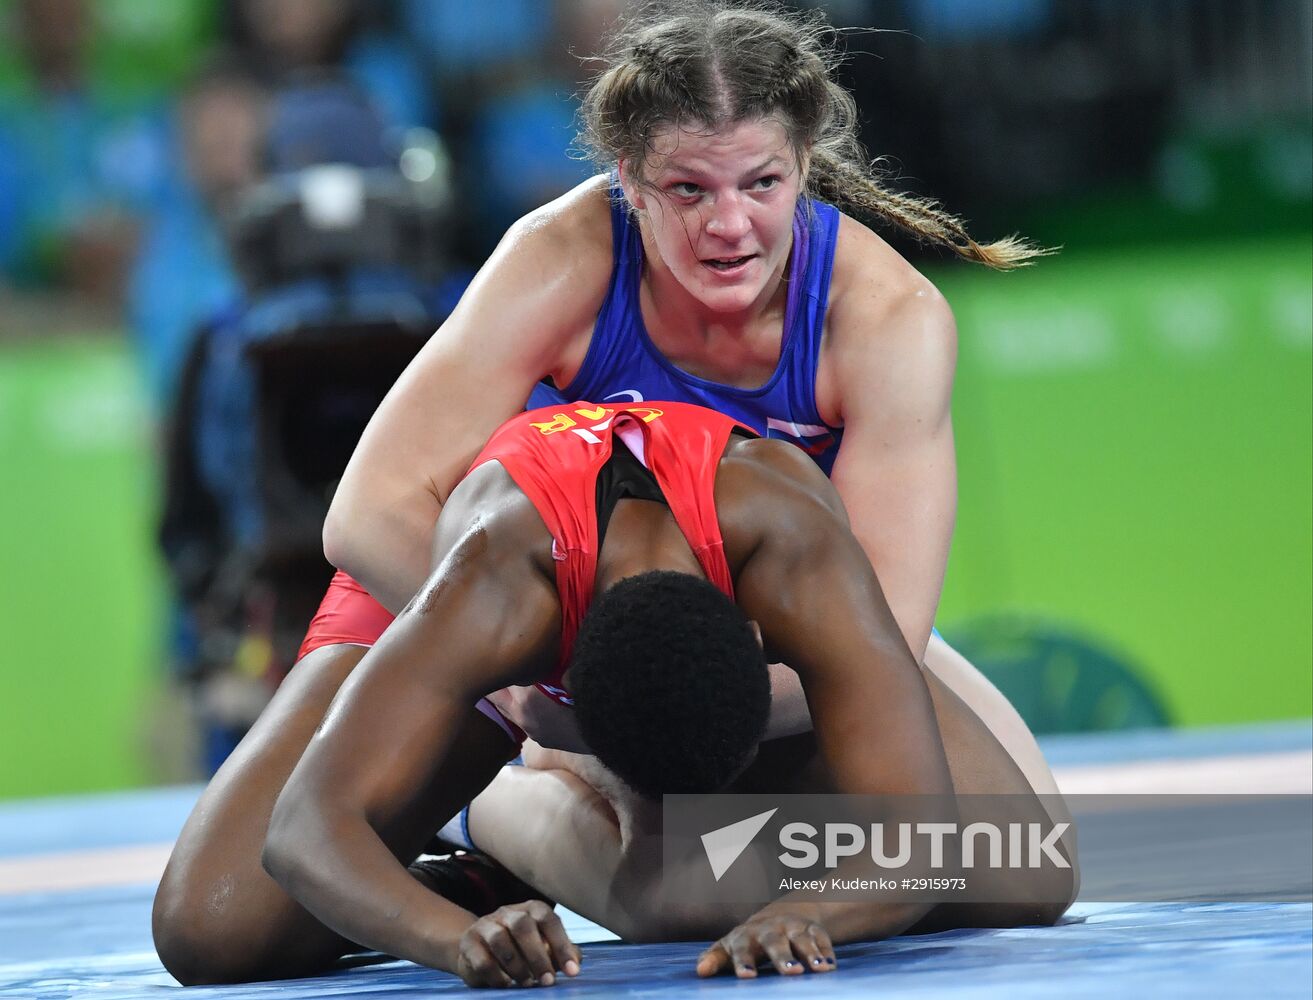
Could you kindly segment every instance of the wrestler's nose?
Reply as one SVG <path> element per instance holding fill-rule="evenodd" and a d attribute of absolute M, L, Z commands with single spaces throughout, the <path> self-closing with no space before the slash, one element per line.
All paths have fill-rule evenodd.
<path fill-rule="evenodd" d="M 750 228 L 750 220 L 742 200 L 736 195 L 726 195 L 715 199 L 706 226 L 707 233 L 729 243 L 734 243 L 746 236 Z"/>

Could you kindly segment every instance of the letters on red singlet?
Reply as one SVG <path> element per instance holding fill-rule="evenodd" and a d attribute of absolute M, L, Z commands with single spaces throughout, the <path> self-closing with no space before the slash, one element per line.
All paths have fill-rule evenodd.
<path fill-rule="evenodd" d="M 618 409 L 637 417 L 645 423 L 651 423 L 663 416 L 663 411 L 654 407 L 629 405 L 617 408 L 599 404 L 594 407 L 578 407 L 568 412 L 554 413 L 549 421 L 531 421 L 530 425 L 544 436 L 569 431 L 592 444 L 601 445 L 603 440 L 595 433 L 607 430 Z"/>

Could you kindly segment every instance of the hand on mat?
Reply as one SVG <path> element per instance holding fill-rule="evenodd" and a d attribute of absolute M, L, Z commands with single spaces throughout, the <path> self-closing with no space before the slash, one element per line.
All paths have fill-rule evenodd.
<path fill-rule="evenodd" d="M 797 975 L 806 971 L 827 972 L 836 969 L 836 959 L 829 935 L 814 916 L 796 910 L 792 912 L 761 913 L 753 917 L 714 944 L 702 954 L 696 967 L 699 977 L 709 977 L 732 970 L 738 978 L 755 978 L 759 964 L 769 963 L 782 975 Z"/>
<path fill-rule="evenodd" d="M 505 906 L 474 922 L 463 934 L 459 944 L 457 972 L 468 986 L 502 988 L 514 986 L 552 985 L 558 972 L 571 976 L 579 975 L 581 959 L 579 949 L 570 940 L 559 917 L 551 907 L 538 899 Z"/>

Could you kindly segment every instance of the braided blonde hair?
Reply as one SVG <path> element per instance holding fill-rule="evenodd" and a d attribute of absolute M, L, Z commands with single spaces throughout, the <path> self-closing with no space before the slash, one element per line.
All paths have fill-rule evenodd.
<path fill-rule="evenodd" d="M 857 110 L 852 96 L 833 79 L 838 58 L 831 40 L 835 33 L 819 11 L 803 14 L 786 10 L 771 0 L 665 0 L 643 4 L 622 22 L 583 101 L 581 143 L 596 163 L 608 170 L 625 159 L 639 182 L 655 133 L 670 126 L 715 130 L 754 118 L 773 117 L 784 125 L 799 163 L 808 152 L 810 164 L 803 192 L 874 221 L 889 224 L 923 242 L 949 250 L 961 258 L 1001 270 L 1016 268 L 1052 252 L 1014 236 L 983 244 L 970 237 L 964 222 L 934 201 L 894 190 L 867 159 L 857 137 Z"/>

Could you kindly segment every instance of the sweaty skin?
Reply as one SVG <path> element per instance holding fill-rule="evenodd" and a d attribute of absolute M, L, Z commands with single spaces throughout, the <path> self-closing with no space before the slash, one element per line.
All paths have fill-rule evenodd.
<path fill-rule="evenodd" d="M 534 384 L 546 375 L 563 388 L 580 372 L 613 271 L 608 178 L 598 176 L 513 225 L 449 317 L 380 405 L 344 474 L 325 524 L 325 554 L 393 612 L 406 604 L 428 572 L 425 539 L 459 477 L 494 429 L 520 409 Z M 858 538 L 877 569 L 908 643 L 919 659 L 925 650 L 937 606 L 954 518 L 956 482 L 949 411 L 957 342 L 952 313 L 935 288 L 868 228 L 845 216 L 839 228 L 816 383 L 816 401 L 823 419 L 846 429 L 833 476 Z M 620 163 L 620 182 L 638 220 L 646 255 L 639 295 L 644 326 L 660 353 L 692 375 L 737 387 L 757 387 L 769 377 L 780 359 L 792 218 L 807 175 L 778 121 L 760 118 L 712 134 L 699 129 L 659 130 L 645 164 Z M 708 267 L 708 261 L 743 255 L 749 262 L 727 276 Z"/>
<path fill-rule="evenodd" d="M 325 554 L 394 613 L 407 603 L 427 576 L 433 525 L 464 470 L 495 428 L 521 408 L 535 383 L 546 376 L 565 388 L 582 368 L 613 272 L 609 179 L 597 176 L 513 225 L 454 310 L 389 393 L 362 436 L 333 500 L 324 531 Z M 870 560 L 910 649 L 979 715 L 1040 793 L 1057 792 L 1033 738 L 1011 705 L 971 664 L 931 633 L 944 576 L 956 510 L 956 470 L 950 413 L 957 335 L 951 310 L 935 287 L 869 228 L 846 216 L 839 227 L 815 386 L 816 403 L 823 420 L 846 429 L 832 475 L 856 537 Z M 656 349 L 682 370 L 732 387 L 762 385 L 780 361 L 792 214 L 805 182 L 806 157 L 797 160 L 778 121 L 759 118 L 716 133 L 696 128 L 659 131 L 645 163 L 621 162 L 619 179 L 638 220 L 646 256 L 639 297 L 644 325 Z M 809 716 L 795 675 L 778 669 L 772 677 L 776 711 L 788 733 L 806 729 Z M 739 255 L 753 258 L 737 274 L 713 274 L 706 262 Z"/>
<path fill-rule="evenodd" d="M 520 409 L 535 382 L 546 375 L 565 387 L 581 368 L 612 273 L 612 237 L 606 179 L 599 176 L 512 226 L 454 311 L 380 405 L 344 475 L 325 526 L 325 553 L 394 612 L 406 605 L 454 544 L 440 516 L 463 472 L 497 426 Z M 1039 750 L 1018 714 L 979 672 L 937 638 L 929 639 L 953 525 L 955 475 L 949 411 L 956 340 L 952 314 L 933 286 L 868 228 L 845 216 L 840 224 L 816 385 L 816 400 L 825 420 L 846 427 L 833 479 L 851 519 L 852 532 L 879 573 L 880 586 L 914 654 L 925 650 L 926 679 L 940 707 L 936 683 L 941 680 L 1038 793 L 1057 791 Z M 635 209 L 647 254 L 641 289 L 643 319 L 656 348 L 687 372 L 734 386 L 759 385 L 778 364 L 782 334 L 784 243 L 806 163 L 771 163 L 786 147 L 777 125 L 761 120 L 719 135 L 679 131 L 641 170 L 648 184 L 636 185 L 633 164 L 621 164 L 627 193 Z M 346 645 L 318 650 L 299 664 L 242 747 L 211 782 L 179 838 L 155 900 L 156 949 L 169 970 L 183 982 L 230 982 L 295 974 L 318 968 L 344 945 L 265 874 L 258 860 L 273 803 L 337 690 L 365 652 Z M 811 725 L 797 674 L 775 667 L 772 727 L 793 734 Z M 476 791 L 496 773 L 506 738 L 480 715 L 461 737 L 491 743 L 488 768 L 454 768 L 451 781 Z M 544 779 L 570 793 L 532 816 L 580 815 L 574 805 L 597 794 L 554 769 Z M 748 253 L 762 258 L 723 287 L 701 273 L 702 258 Z M 594 849 L 578 838 L 555 838 L 549 851 Z M 528 777 L 501 774 L 489 794 Z M 524 728 L 546 698 L 530 694 Z M 944 723 L 943 737 L 952 757 L 954 732 Z"/>
<path fill-rule="evenodd" d="M 517 910 L 514 918 L 480 920 L 420 886 L 398 860 L 416 854 L 433 825 L 468 801 L 469 782 L 446 784 L 452 761 L 488 780 L 510 746 L 486 739 L 490 725 L 472 710 L 476 699 L 505 686 L 529 684 L 548 675 L 560 638 L 560 614 L 549 535 L 538 514 L 497 463 L 474 471 L 453 493 L 438 525 L 435 569 L 420 592 L 345 682 L 276 802 L 264 851 L 265 866 L 292 898 L 343 939 L 458 974 L 477 986 L 536 981 L 578 968 L 547 914 Z M 769 441 L 732 439 L 718 468 L 715 496 L 738 602 L 748 616 L 761 623 L 765 647 L 797 669 L 815 722 L 815 765 L 834 791 L 871 794 L 951 794 L 955 785 L 928 683 L 906 645 L 829 480 L 794 446 Z M 724 958 L 756 947 L 784 935 L 806 934 L 819 959 L 832 958 L 831 943 L 888 936 L 935 920 L 930 904 L 791 904 L 786 897 L 755 915 L 720 915 L 716 934 L 730 929 L 726 917 L 747 921 L 722 942 Z M 666 508 L 642 501 L 621 500 L 598 562 L 598 588 L 633 573 L 656 569 L 701 573 L 697 562 Z M 780 762 L 766 759 L 744 778 L 769 783 Z M 703 971 L 714 971 L 723 960 L 712 954 Z M 1056 919 L 1041 906 L 1030 918 Z"/>

